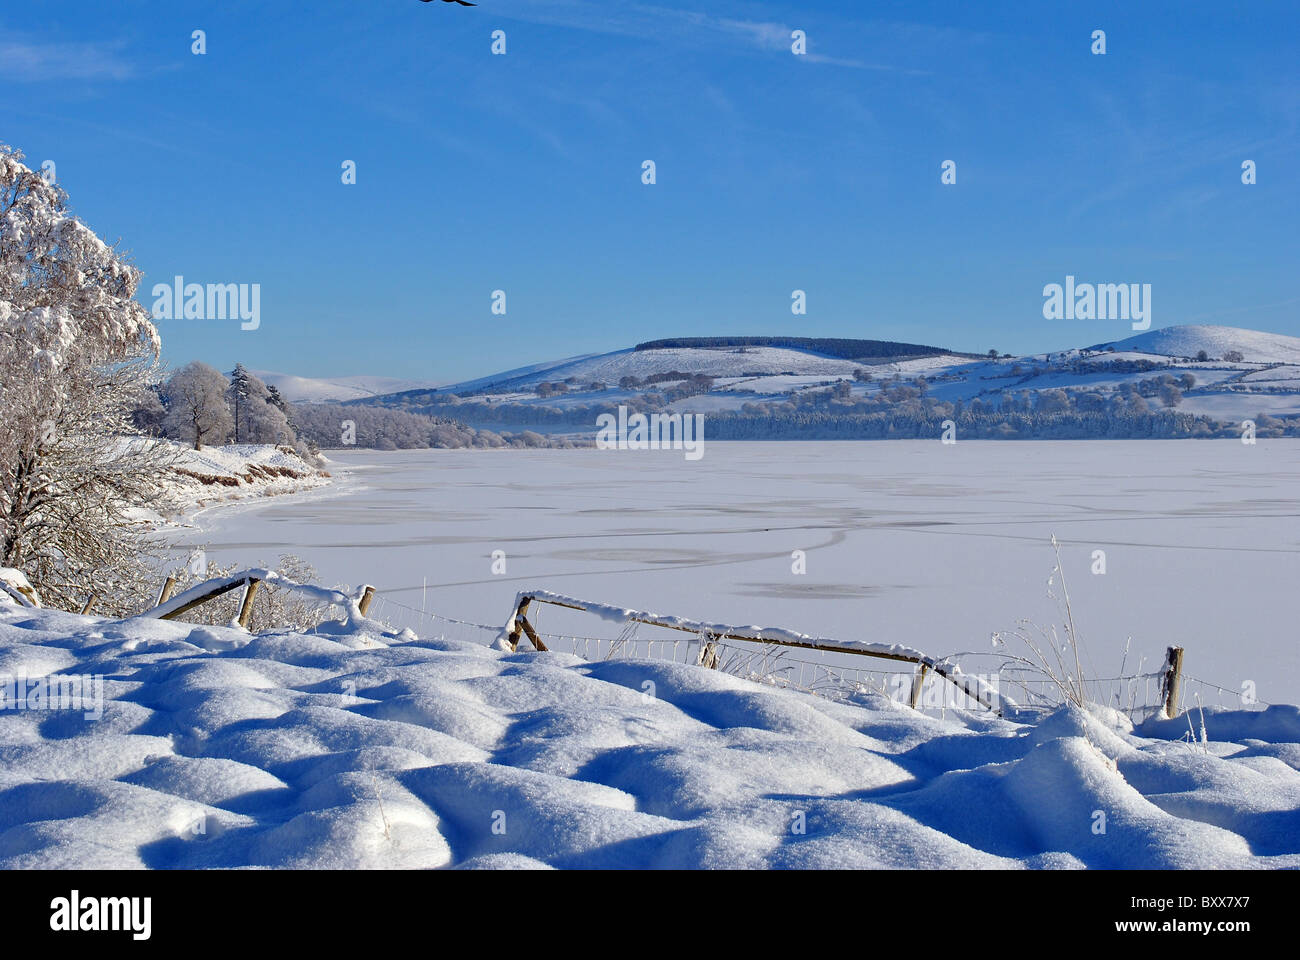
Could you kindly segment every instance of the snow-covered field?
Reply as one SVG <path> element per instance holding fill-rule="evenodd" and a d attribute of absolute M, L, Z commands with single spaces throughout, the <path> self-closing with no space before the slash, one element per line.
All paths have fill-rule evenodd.
<path fill-rule="evenodd" d="M 872 694 L 851 705 L 763 686 L 701 667 L 625 659 L 587 662 L 562 653 L 502 653 L 477 643 L 388 635 L 372 623 L 330 633 L 249 636 L 239 630 L 140 620 L 117 623 L 0 603 L 0 671 L 23 683 L 7 689 L 0 727 L 0 868 L 378 867 L 1187 867 L 1300 866 L 1300 710 L 1287 706 L 1252 712 L 1207 710 L 1192 720 L 1208 739 L 1185 743 L 1187 720 L 1151 722 L 1137 732 L 1111 712 L 1063 709 L 1031 726 L 952 712 L 945 720 L 929 717 Z M 79 691 L 52 702 L 50 677 L 78 678 Z"/>

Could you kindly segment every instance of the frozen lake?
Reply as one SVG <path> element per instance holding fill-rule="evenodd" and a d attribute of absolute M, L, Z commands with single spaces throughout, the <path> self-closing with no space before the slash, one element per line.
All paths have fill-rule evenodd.
<path fill-rule="evenodd" d="M 324 584 L 373 582 L 388 600 L 480 623 L 503 623 L 517 590 L 534 586 L 606 603 L 736 625 L 781 626 L 826 637 L 905 643 L 933 654 L 990 650 L 990 635 L 1026 618 L 1047 626 L 1062 619 L 1046 588 L 1055 559 L 1048 538 L 1058 537 L 1076 620 L 1094 677 L 1118 674 L 1127 638 L 1132 637 L 1127 673 L 1145 656 L 1144 670 L 1155 670 L 1169 645 L 1186 647 L 1186 674 L 1235 690 L 1250 681 L 1263 701 L 1300 702 L 1300 654 L 1297 649 L 1300 530 L 1295 494 L 1300 442 L 1262 439 L 1252 447 L 1236 441 L 958 442 L 709 443 L 703 459 L 688 463 L 680 451 L 547 450 L 374 452 L 329 452 L 339 483 L 325 491 L 206 511 L 180 542 L 206 548 L 214 561 L 254 566 L 291 551 L 315 564 Z M 543 607 L 539 629 L 584 629 L 609 637 L 612 625 Z M 793 573 L 795 550 L 806 553 L 806 574 Z M 505 573 L 493 574 L 493 551 L 505 552 Z M 1105 574 L 1093 574 L 1097 549 L 1105 553 Z"/>

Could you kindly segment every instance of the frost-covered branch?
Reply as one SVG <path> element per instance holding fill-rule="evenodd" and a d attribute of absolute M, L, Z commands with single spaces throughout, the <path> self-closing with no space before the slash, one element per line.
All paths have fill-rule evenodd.
<path fill-rule="evenodd" d="M 167 446 L 128 438 L 135 432 L 129 416 L 135 401 L 157 376 L 158 334 L 144 307 L 133 299 L 142 274 L 68 212 L 66 194 L 22 163 L 20 153 L 0 144 L 0 394 L 0 565 L 22 569 L 48 605 L 76 610 L 92 592 L 105 612 L 125 612 L 140 593 L 155 546 L 139 520 L 141 509 L 160 502 L 170 457 Z"/>

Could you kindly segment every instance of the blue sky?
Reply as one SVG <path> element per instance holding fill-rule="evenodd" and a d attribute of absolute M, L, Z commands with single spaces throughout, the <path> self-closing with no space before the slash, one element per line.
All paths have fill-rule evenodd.
<path fill-rule="evenodd" d="M 734 2 L 482 0 L 477 8 L 413 0 L 37 2 L 0 11 L 1 139 L 23 150 L 31 166 L 52 159 L 77 213 L 106 239 L 120 239 L 146 274 L 141 299 L 179 273 L 192 282 L 261 284 L 261 327 L 247 332 L 231 321 L 162 321 L 165 357 L 325 376 L 363 373 L 461 380 L 532 361 L 614 349 L 661 336 L 740 334 L 854 336 L 1026 353 L 1129 336 L 1126 321 L 1045 321 L 1042 288 L 1073 273 L 1080 281 L 1151 283 L 1154 326 L 1215 322 L 1300 336 L 1300 56 L 1300 5 L 1291 2 L 1209 3 Z M 791 290 L 807 291 L 807 316 L 790 314 Z M 793 29 L 807 32 L 807 56 L 790 53 Z M 490 313 L 492 290 L 506 290 L 507 315 Z M 1241 184 L 1241 161 L 1256 161 L 1258 184 Z M 1090 53 L 1092 30 L 1106 30 L 1106 55 Z M 192 30 L 206 30 L 207 54 L 191 54 Z M 357 162 L 357 185 L 341 184 L 342 161 Z M 940 184 L 942 161 L 957 163 L 957 184 Z M 494 29 L 506 31 L 506 55 L 490 53 Z M 640 182 L 645 159 L 657 163 L 657 184 Z"/>

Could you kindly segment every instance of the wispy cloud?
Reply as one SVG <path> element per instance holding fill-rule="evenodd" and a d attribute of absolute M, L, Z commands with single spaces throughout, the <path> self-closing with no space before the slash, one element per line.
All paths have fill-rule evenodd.
<path fill-rule="evenodd" d="M 740 49 L 762 52 L 789 52 L 794 27 L 786 23 L 714 15 L 697 11 L 637 3 L 620 4 L 614 7 L 575 0 L 560 3 L 525 0 L 524 4 L 499 12 L 500 16 L 546 25 L 660 41 L 704 45 L 730 45 Z M 920 74 L 926 71 L 903 70 L 891 65 L 820 53 L 815 50 L 815 37 L 809 37 L 809 52 L 801 58 L 803 62 L 858 69 Z"/>
<path fill-rule="evenodd" d="M 57 80 L 124 80 L 135 73 L 132 63 L 121 55 L 122 42 L 99 43 L 77 42 L 42 42 L 11 36 L 0 37 L 0 78 L 13 81 L 36 83 Z"/>
<path fill-rule="evenodd" d="M 723 18 L 713 18 L 705 16 L 700 18 L 710 28 L 746 38 L 754 45 L 765 50 L 780 50 L 789 48 L 792 29 L 784 24 Z"/>

